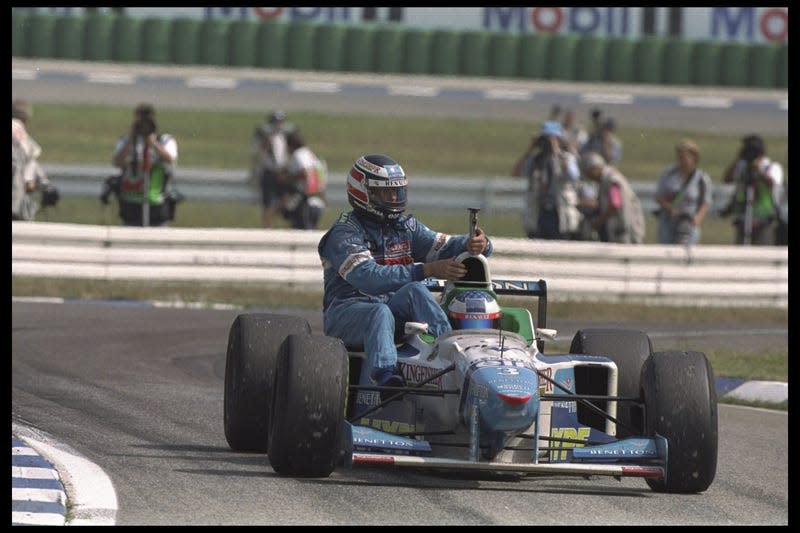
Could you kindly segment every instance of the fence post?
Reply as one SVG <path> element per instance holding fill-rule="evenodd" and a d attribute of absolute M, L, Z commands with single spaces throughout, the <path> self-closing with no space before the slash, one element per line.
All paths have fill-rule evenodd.
<path fill-rule="evenodd" d="M 519 59 L 518 71 L 520 76 L 525 78 L 542 79 L 546 77 L 546 67 L 550 44 L 552 40 L 552 34 L 547 34 L 535 33 L 529 34 L 527 33 L 520 36 L 518 55 Z"/>
<path fill-rule="evenodd" d="M 493 32 L 489 41 L 489 58 L 488 63 L 489 75 L 499 77 L 513 77 L 518 74 L 519 48 L 520 39 L 518 35 L 498 32 Z"/>
<path fill-rule="evenodd" d="M 459 50 L 460 32 L 444 30 L 434 30 L 432 36 L 431 51 L 431 73 L 435 75 L 454 75 L 458 74 L 459 66 L 458 62 L 459 54 Z"/>
<path fill-rule="evenodd" d="M 327 24 L 319 26 L 314 35 L 314 52 L 313 63 L 314 69 L 324 71 L 341 71 L 343 67 L 344 51 L 344 45 L 346 30 L 342 25 L 334 24 Z"/>
<path fill-rule="evenodd" d="M 169 45 L 170 23 L 167 19 L 153 17 L 144 19 L 141 29 L 142 61 L 148 63 L 154 63 L 159 64 L 168 63 L 169 59 Z"/>
<path fill-rule="evenodd" d="M 171 50 L 170 56 L 173 63 L 183 65 L 192 65 L 198 63 L 199 34 L 201 21 L 183 17 L 172 21 L 170 34 Z"/>
<path fill-rule="evenodd" d="M 459 73 L 463 75 L 472 76 L 486 76 L 489 69 L 488 63 L 489 33 L 485 31 L 476 30 L 472 31 L 466 31 L 462 33 L 459 49 Z"/>
<path fill-rule="evenodd" d="M 431 68 L 430 62 L 432 41 L 432 34 L 430 30 L 425 30 L 412 28 L 406 31 L 404 36 L 402 49 L 403 51 L 403 72 L 410 74 L 426 74 L 430 72 Z"/>
<path fill-rule="evenodd" d="M 405 36 L 404 34 L 405 30 L 388 26 L 379 26 L 375 32 L 375 46 L 374 71 L 381 73 L 397 73 L 403 71 L 403 44 Z"/>
<path fill-rule="evenodd" d="M 260 24 L 256 39 L 257 47 L 257 65 L 261 67 L 272 68 L 283 68 L 286 66 L 287 56 L 286 47 L 288 26 L 286 22 L 273 20 L 259 22 Z"/>
<path fill-rule="evenodd" d="M 58 18 L 55 24 L 54 48 L 55 52 L 55 57 L 77 60 L 82 59 L 83 33 L 84 17 L 68 16 L 63 16 Z"/>

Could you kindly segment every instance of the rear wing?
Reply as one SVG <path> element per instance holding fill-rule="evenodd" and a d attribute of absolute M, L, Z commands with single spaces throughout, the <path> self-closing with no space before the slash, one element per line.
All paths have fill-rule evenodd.
<path fill-rule="evenodd" d="M 496 279 L 491 282 L 493 292 L 499 295 L 526 296 L 534 296 L 538 298 L 536 328 L 541 329 L 546 328 L 547 292 L 547 286 L 545 280 L 532 281 L 526 280 L 498 280 Z M 426 278 L 422 283 L 432 292 L 442 292 L 445 287 L 446 281 L 433 278 Z M 455 282 L 461 284 L 467 285 L 471 282 Z"/>

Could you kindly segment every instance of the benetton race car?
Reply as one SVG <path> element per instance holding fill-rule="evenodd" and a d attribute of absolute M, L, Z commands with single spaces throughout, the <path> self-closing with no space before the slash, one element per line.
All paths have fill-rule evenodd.
<path fill-rule="evenodd" d="M 715 478 L 718 442 L 716 390 L 712 367 L 703 353 L 692 351 L 653 352 L 649 335 L 635 330 L 586 329 L 576 332 L 568 354 L 544 354 L 544 340 L 554 338 L 556 332 L 546 327 L 547 290 L 545 281 L 491 280 L 487 258 L 464 253 L 459 258 L 469 271 L 462 281 L 426 280 L 429 290 L 440 293 L 443 308 L 465 291 L 484 291 L 493 297 L 507 295 L 536 297 L 536 327 L 529 308 L 503 306 L 499 327 L 488 329 L 456 329 L 433 340 L 425 331 L 426 324 L 407 323 L 405 337 L 398 343 L 399 365 L 407 380 L 407 387 L 373 387 L 361 371 L 364 354 L 355 347 L 348 349 L 339 339 L 313 333 L 305 318 L 270 314 L 240 314 L 229 331 L 224 387 L 224 429 L 228 445 L 236 451 L 267 452 L 273 471 L 285 476 L 328 477 L 337 467 L 384 466 L 545 474 L 644 478 L 651 489 L 661 492 L 694 493 L 705 491 Z"/>

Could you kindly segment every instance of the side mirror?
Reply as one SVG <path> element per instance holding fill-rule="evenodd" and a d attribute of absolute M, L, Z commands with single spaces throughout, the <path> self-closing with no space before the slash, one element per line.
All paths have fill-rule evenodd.
<path fill-rule="evenodd" d="M 543 338 L 547 340 L 554 340 L 557 334 L 557 330 L 553 329 L 545 328 L 537 328 L 537 332 L 540 338 Z"/>

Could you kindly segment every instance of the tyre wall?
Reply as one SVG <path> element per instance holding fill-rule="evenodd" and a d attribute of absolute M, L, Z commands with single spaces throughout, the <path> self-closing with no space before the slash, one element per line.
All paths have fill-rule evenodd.
<path fill-rule="evenodd" d="M 724 43 L 649 36 L 639 39 L 571 34 L 523 33 L 405 28 L 366 22 L 357 26 L 303 22 L 205 19 L 138 19 L 116 14 L 65 15 L 61 16 L 12 10 L 12 53 L 13 57 L 231 66 L 336 71 L 423 74 L 450 76 L 483 76 L 551 80 L 771 88 L 788 88 L 788 44 Z"/>

